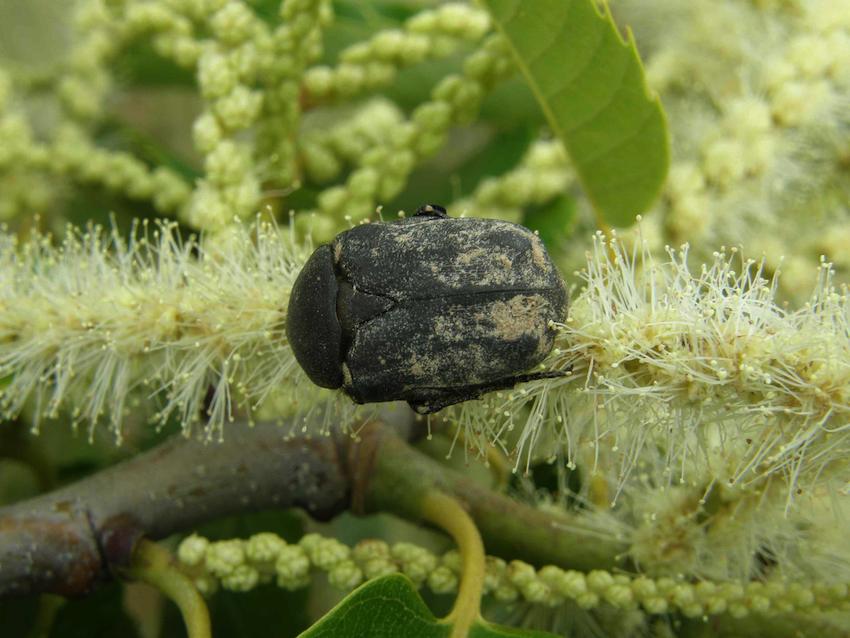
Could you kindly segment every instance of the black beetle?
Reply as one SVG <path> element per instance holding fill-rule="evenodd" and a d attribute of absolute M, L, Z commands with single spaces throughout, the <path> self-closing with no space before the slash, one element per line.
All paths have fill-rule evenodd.
<path fill-rule="evenodd" d="M 403 400 L 423 414 L 528 380 L 560 376 L 561 372 L 520 373 L 540 363 L 553 348 L 554 334 L 549 321 L 563 321 L 568 301 L 565 285 L 539 238 L 524 226 L 497 220 L 448 217 L 443 207 L 426 204 L 412 217 L 391 223 L 364 224 L 341 233 L 329 244 L 318 247 L 304 266 L 292 289 L 287 313 L 286 334 L 298 362 L 313 382 L 325 388 L 341 388 L 357 403 Z"/>

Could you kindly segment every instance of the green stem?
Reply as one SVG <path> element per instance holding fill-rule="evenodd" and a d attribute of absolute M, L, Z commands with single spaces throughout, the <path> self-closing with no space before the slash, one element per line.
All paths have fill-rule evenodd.
<path fill-rule="evenodd" d="M 209 615 L 205 601 L 189 578 L 174 565 L 171 554 L 156 543 L 142 539 L 134 551 L 130 568 L 125 573 L 128 577 L 151 585 L 175 603 L 180 610 L 190 638 L 211 638 L 211 631 Z"/>
<path fill-rule="evenodd" d="M 485 557 L 483 543 L 474 522 L 458 500 L 440 492 L 433 491 L 426 494 L 422 501 L 422 514 L 424 519 L 440 527 L 452 536 L 458 546 L 462 560 L 462 575 L 456 600 L 453 608 L 444 621 L 453 627 L 449 638 L 464 638 L 475 621 L 480 618 L 480 606 L 485 574 Z"/>
<path fill-rule="evenodd" d="M 598 530 L 588 528 L 580 515 L 567 513 L 556 516 L 492 491 L 466 476 L 454 471 L 422 454 L 389 432 L 379 432 L 371 443 L 372 449 L 359 452 L 350 465 L 355 468 L 355 509 L 367 512 L 390 512 L 412 521 L 423 518 L 423 503 L 431 491 L 438 491 L 456 498 L 463 504 L 479 530 L 488 553 L 513 559 L 521 559 L 537 565 L 552 564 L 581 571 L 597 569 L 626 569 L 630 566 L 623 560 L 627 547 L 622 541 L 601 535 Z"/>

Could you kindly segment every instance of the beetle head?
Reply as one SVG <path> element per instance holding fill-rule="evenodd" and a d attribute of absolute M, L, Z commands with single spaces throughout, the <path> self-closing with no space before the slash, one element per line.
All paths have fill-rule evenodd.
<path fill-rule="evenodd" d="M 316 250 L 303 267 L 291 291 L 286 321 L 286 335 L 298 362 L 312 381 L 321 387 L 338 388 L 343 382 L 341 363 L 342 334 L 336 311 L 338 284 L 334 269 L 331 247 L 324 244 Z"/>

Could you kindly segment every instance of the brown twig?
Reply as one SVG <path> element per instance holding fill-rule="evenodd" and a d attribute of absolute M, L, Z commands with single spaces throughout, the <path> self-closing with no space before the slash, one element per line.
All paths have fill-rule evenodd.
<path fill-rule="evenodd" d="M 353 481 L 353 504 L 361 503 L 361 512 L 389 512 L 410 520 L 422 520 L 422 501 L 426 494 L 435 490 L 454 496 L 462 502 L 477 525 L 488 553 L 513 559 L 521 559 L 538 565 L 551 564 L 580 570 L 629 568 L 625 558 L 627 547 L 624 542 L 602 536 L 586 524 L 578 514 L 554 515 L 488 489 L 464 474 L 453 470 L 419 452 L 385 429 L 369 426 L 363 434 L 364 444 L 351 449 L 355 457 L 350 464 L 356 471 Z"/>
<path fill-rule="evenodd" d="M 269 423 L 253 426 L 235 425 L 229 430 L 227 444 L 205 444 L 196 440 L 180 438 L 172 439 L 154 449 L 73 484 L 39 497 L 0 510 L 0 595 L 46 592 L 68 595 L 83 595 L 109 576 L 109 565 L 126 565 L 136 541 L 143 536 L 158 539 L 224 515 L 268 508 L 301 507 L 316 518 L 326 518 L 348 507 L 349 483 L 336 441 L 325 437 L 284 439 L 283 430 Z"/>
<path fill-rule="evenodd" d="M 423 519 L 422 498 L 429 491 L 438 490 L 458 498 L 476 522 L 489 552 L 538 564 L 549 563 L 581 569 L 623 567 L 618 557 L 625 549 L 619 542 L 583 539 L 579 519 L 554 516 L 490 490 L 418 452 L 404 441 L 418 434 L 411 411 L 397 411 L 361 429 L 356 440 L 348 436 L 283 439 L 284 430 L 272 424 L 230 426 L 225 444 L 208 444 L 185 438 L 172 439 L 148 452 L 61 489 L 0 510 L 0 595 L 54 593 L 67 596 L 84 595 L 111 576 L 113 568 L 126 566 L 137 542 L 143 537 L 159 539 L 226 515 L 269 508 L 303 507 L 313 518 L 326 519 L 348 508 L 361 513 L 390 512 L 417 522 Z"/>

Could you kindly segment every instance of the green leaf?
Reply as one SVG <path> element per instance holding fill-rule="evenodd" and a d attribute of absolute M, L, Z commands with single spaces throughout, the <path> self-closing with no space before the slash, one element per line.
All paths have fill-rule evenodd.
<path fill-rule="evenodd" d="M 299 638 L 393 638 L 399 636 L 410 638 L 448 638 L 452 626 L 435 618 L 415 589 L 413 584 L 405 575 L 393 574 L 367 582 L 350 594 L 312 627 L 302 634 Z M 470 638 L 550 638 L 552 634 L 495 626 L 480 620 L 474 624 L 468 634 Z"/>
<path fill-rule="evenodd" d="M 450 626 L 440 625 L 415 590 L 411 581 L 405 576 L 393 574 L 367 582 L 350 594 L 312 627 L 302 634 L 300 638 L 370 638 L 405 636 L 412 638 L 445 638 L 449 636 Z"/>
<path fill-rule="evenodd" d="M 516 0 L 481 0 L 490 12 L 497 27 L 510 44 L 518 64 L 554 132 L 564 143 L 582 183 L 600 218 L 613 225 L 627 226 L 656 199 L 670 163 L 666 119 L 658 98 L 650 95 L 645 84 L 642 66 L 631 33 L 623 40 L 607 8 L 600 12 L 594 0 L 539 0 L 535 3 Z"/>

